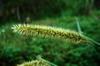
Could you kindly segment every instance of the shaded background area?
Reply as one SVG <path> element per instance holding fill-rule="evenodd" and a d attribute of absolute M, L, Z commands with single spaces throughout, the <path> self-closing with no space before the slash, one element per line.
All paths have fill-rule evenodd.
<path fill-rule="evenodd" d="M 38 19 L 49 17 L 55 17 L 60 16 L 63 12 L 67 11 L 71 11 L 69 13 L 73 15 L 89 15 L 92 10 L 95 9 L 99 9 L 100 5 L 99 6 L 100 2 L 99 0 L 82 0 L 84 1 L 78 0 L 77 1 L 71 0 L 36 0 L 38 1 L 32 0 L 27 0 L 29 1 L 25 0 L 20 0 L 22 1 L 18 0 L 14 1 L 15 0 L 0 0 L 0 19 L 1 21 L 12 20 L 12 19 L 15 20 L 24 20 L 28 17 L 29 17 L 35 20 Z"/>
<path fill-rule="evenodd" d="M 94 4 L 96 8 L 100 9 L 100 0 L 94 0 Z"/>

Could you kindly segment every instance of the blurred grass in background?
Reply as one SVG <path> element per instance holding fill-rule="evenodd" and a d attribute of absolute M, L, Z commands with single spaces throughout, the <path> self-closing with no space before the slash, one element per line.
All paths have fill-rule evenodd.
<path fill-rule="evenodd" d="M 100 54 L 100 46 L 93 44 L 82 44 L 76 45 L 73 43 L 65 42 L 59 39 L 44 38 L 40 37 L 35 37 L 33 38 L 29 36 L 29 37 L 24 36 L 13 33 L 11 29 L 9 28 L 13 25 L 12 24 L 24 23 L 28 23 L 26 20 L 27 17 L 29 17 L 29 23 L 34 25 L 35 24 L 51 26 L 55 27 L 59 27 L 67 29 L 76 30 L 77 32 L 77 29 L 75 17 L 77 17 L 79 20 L 81 28 L 84 34 L 89 37 L 92 38 L 97 41 L 100 42 L 99 37 L 100 39 L 100 10 L 96 8 L 93 1 L 91 0 L 50 0 L 41 0 L 34 1 L 36 0 L 29 0 L 27 3 L 27 0 L 16 0 L 18 1 L 10 0 L 4 1 L 6 0 L 4 0 L 2 4 L 2 9 L 0 12 L 0 19 L 1 17 L 0 24 L 0 65 L 3 66 L 14 66 L 25 61 L 27 61 L 35 59 L 37 55 L 40 55 L 45 59 L 59 66 L 99 66 Z M 18 12 L 17 10 L 18 8 Z"/>

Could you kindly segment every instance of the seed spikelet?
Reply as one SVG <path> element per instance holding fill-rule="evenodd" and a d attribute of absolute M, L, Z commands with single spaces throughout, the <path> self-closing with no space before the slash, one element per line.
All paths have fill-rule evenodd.
<path fill-rule="evenodd" d="M 16 66 L 51 66 L 51 65 L 44 61 L 40 60 L 32 60 L 34 61 L 26 62 L 25 62 L 21 64 L 20 64 Z"/>
<path fill-rule="evenodd" d="M 63 29 L 61 28 L 57 28 L 49 26 L 40 25 L 36 25 L 24 24 L 17 24 L 19 25 L 14 25 L 11 27 L 13 30 L 13 31 L 22 35 L 31 36 L 36 36 L 49 37 L 58 38 L 66 40 L 69 40 L 73 42 L 78 43 L 86 42 L 87 41 L 85 37 L 81 34 L 78 33 L 78 32 L 70 30 Z"/>

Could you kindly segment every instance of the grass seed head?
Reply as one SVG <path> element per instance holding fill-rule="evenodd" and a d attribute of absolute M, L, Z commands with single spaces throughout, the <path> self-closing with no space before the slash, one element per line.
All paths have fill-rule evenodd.
<path fill-rule="evenodd" d="M 18 66 L 52 66 L 50 64 L 44 61 L 40 60 L 32 60 L 34 61 L 26 62 L 25 62 L 21 64 L 17 65 Z"/>
<path fill-rule="evenodd" d="M 36 25 L 24 24 L 19 24 L 17 25 L 13 25 L 12 27 L 13 31 L 22 35 L 31 36 L 38 36 L 47 37 L 58 38 L 66 40 L 69 40 L 76 43 L 86 42 L 87 41 L 86 38 L 85 39 L 83 35 L 78 33 L 78 32 L 70 30 L 66 30 L 61 28 L 57 28 L 49 26 L 40 25 Z"/>

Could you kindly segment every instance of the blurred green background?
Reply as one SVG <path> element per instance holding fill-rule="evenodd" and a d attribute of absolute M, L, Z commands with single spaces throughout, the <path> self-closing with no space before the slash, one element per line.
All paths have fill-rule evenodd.
<path fill-rule="evenodd" d="M 35 24 L 51 26 L 55 27 L 59 27 L 67 29 L 76 30 L 77 32 L 77 27 L 75 18 L 77 17 L 80 23 L 81 28 L 84 34 L 89 37 L 97 41 L 98 42 L 100 42 L 100 1 L 98 0 L 0 0 L 0 66 L 16 66 L 16 64 L 18 64 L 35 59 L 37 55 L 40 55 L 45 59 L 59 66 L 100 66 L 99 62 L 100 60 L 100 45 L 92 44 L 79 44 L 77 45 L 73 43 L 67 42 L 65 42 L 59 39 L 55 39 L 38 37 L 28 37 L 21 35 L 16 34 L 12 32 L 11 27 L 14 24 L 19 24 L 17 23 L 26 24 Z"/>

